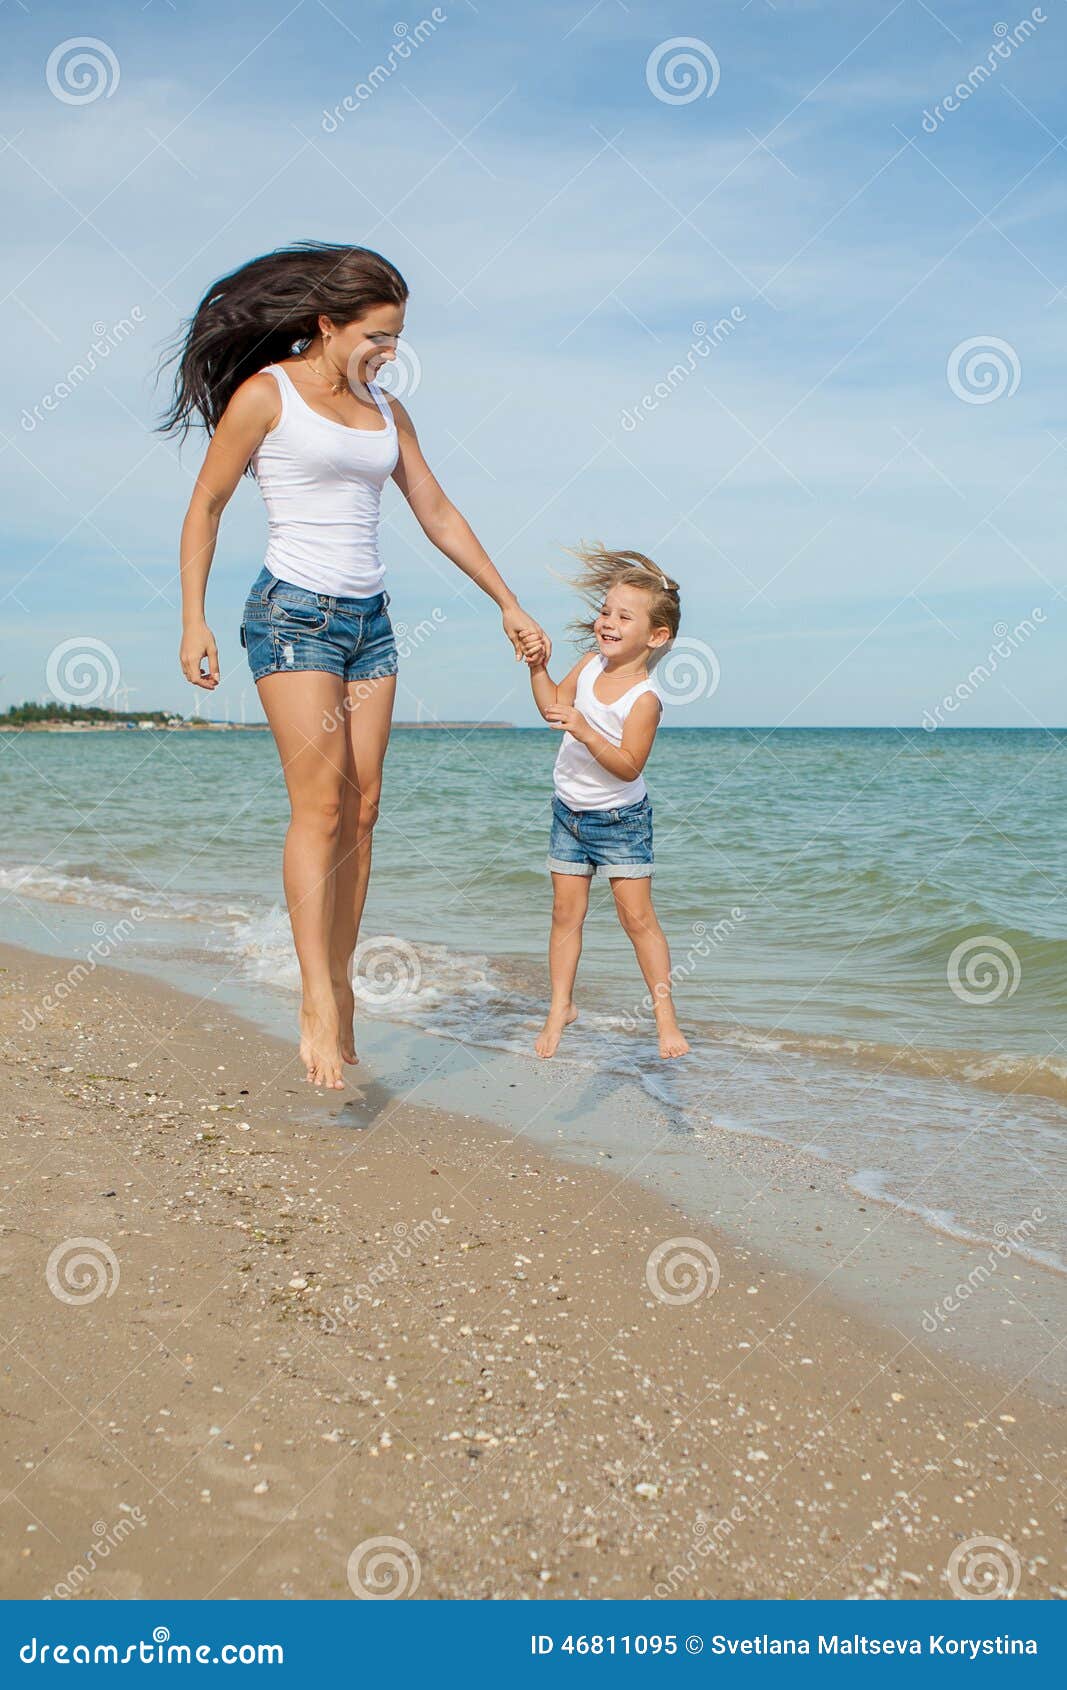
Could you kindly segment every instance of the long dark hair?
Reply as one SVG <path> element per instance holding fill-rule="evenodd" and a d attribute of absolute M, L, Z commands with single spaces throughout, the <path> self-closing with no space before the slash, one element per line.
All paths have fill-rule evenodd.
<path fill-rule="evenodd" d="M 405 303 L 409 293 L 404 279 L 389 261 L 370 249 L 303 240 L 248 262 L 210 286 L 163 365 L 176 365 L 172 403 L 159 426 L 162 433 L 183 438 L 198 420 L 212 433 L 237 387 L 266 365 L 290 356 L 295 348 L 309 343 L 318 332 L 317 316 L 326 315 L 339 324 L 354 321 L 374 306 Z"/>

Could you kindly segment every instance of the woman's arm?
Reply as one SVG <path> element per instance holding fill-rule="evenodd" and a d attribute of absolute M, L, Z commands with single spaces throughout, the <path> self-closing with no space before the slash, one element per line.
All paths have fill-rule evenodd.
<path fill-rule="evenodd" d="M 527 658 L 534 699 L 543 717 L 547 720 L 551 719 L 549 712 L 572 706 L 576 695 L 577 680 L 582 670 L 590 660 L 592 654 L 588 654 L 579 661 L 562 681 L 557 684 L 548 675 L 544 657 L 537 659 Z"/>
<path fill-rule="evenodd" d="M 483 548 L 465 518 L 450 501 L 426 463 L 411 418 L 399 400 L 390 399 L 397 426 L 400 455 L 393 477 L 423 530 L 432 543 L 495 602 L 502 613 L 503 627 L 520 661 L 524 656 L 523 637 L 535 636 L 542 642 L 545 661 L 551 654 L 551 643 L 533 618 L 527 615 Z"/>
<path fill-rule="evenodd" d="M 212 691 L 220 681 L 217 645 L 205 619 L 206 586 L 214 554 L 221 517 L 254 452 L 280 416 L 281 404 L 276 382 L 262 372 L 250 378 L 235 392 L 213 435 L 191 497 L 181 534 L 180 563 L 183 629 L 179 658 L 184 676 L 191 683 Z M 207 659 L 207 674 L 201 674 L 201 663 Z"/>
<path fill-rule="evenodd" d="M 617 747 L 590 725 L 585 717 L 571 705 L 560 704 L 545 711 L 546 718 L 562 731 L 568 731 L 585 746 L 606 770 L 620 779 L 633 780 L 641 773 L 649 756 L 660 721 L 661 703 L 654 693 L 645 693 L 636 700 L 625 722 L 621 745 Z"/>

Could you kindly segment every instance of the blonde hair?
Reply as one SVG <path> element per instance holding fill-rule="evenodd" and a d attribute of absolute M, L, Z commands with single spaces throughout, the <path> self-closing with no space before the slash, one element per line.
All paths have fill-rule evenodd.
<path fill-rule="evenodd" d="M 583 566 L 571 583 L 593 613 L 593 617 L 576 620 L 570 625 L 582 645 L 595 643 L 594 622 L 610 589 L 619 585 L 639 588 L 649 594 L 649 616 L 653 628 L 666 627 L 673 642 L 678 633 L 680 622 L 680 599 L 678 585 L 649 558 L 635 551 L 610 551 L 600 543 L 590 546 L 583 544 L 570 550 Z M 651 664 L 667 651 L 666 645 L 649 655 Z"/>

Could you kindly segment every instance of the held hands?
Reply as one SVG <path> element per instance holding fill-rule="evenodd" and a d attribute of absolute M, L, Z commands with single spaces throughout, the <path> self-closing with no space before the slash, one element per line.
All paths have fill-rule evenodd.
<path fill-rule="evenodd" d="M 513 609 L 505 610 L 502 617 L 504 632 L 514 647 L 517 661 L 525 661 L 533 668 L 545 666 L 551 654 L 551 640 L 536 622 L 516 604 Z"/>
<path fill-rule="evenodd" d="M 531 671 L 545 670 L 551 650 L 551 644 L 547 637 L 538 629 L 526 629 L 519 635 L 522 648 L 522 657 Z"/>
<path fill-rule="evenodd" d="M 220 669 L 216 641 L 205 621 L 184 628 L 179 655 L 183 676 L 194 685 L 213 691 L 220 683 Z M 207 672 L 203 673 L 200 666 L 206 660 Z"/>

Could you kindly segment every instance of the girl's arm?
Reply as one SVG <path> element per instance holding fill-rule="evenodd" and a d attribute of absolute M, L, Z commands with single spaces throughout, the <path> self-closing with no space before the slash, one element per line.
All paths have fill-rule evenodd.
<path fill-rule="evenodd" d="M 550 713 L 562 708 L 568 709 L 574 705 L 578 676 L 594 654 L 587 654 L 572 669 L 562 681 L 557 684 L 548 676 L 545 656 L 535 657 L 527 656 L 534 699 L 543 717 L 547 720 L 553 719 Z"/>
<path fill-rule="evenodd" d="M 603 767 L 618 778 L 629 781 L 637 778 L 647 762 L 660 721 L 661 703 L 655 693 L 645 693 L 636 700 L 625 722 L 621 745 L 617 747 L 590 725 L 586 718 L 571 706 L 559 705 L 544 712 L 547 719 L 562 731 L 568 731 L 586 747 Z"/>
<path fill-rule="evenodd" d="M 252 456 L 269 430 L 278 422 L 281 408 L 278 387 L 272 377 L 260 373 L 250 378 L 235 392 L 213 435 L 191 497 L 181 534 L 180 563 L 183 627 L 179 661 L 185 678 L 193 684 L 212 691 L 220 682 L 217 645 L 205 618 L 206 585 L 214 554 L 221 517 Z M 201 663 L 207 659 L 207 674 L 201 674 Z"/>
<path fill-rule="evenodd" d="M 399 400 L 389 399 L 397 425 L 400 456 L 393 477 L 429 540 L 496 603 L 501 610 L 504 630 L 520 661 L 524 657 L 523 638 L 530 646 L 532 636 L 542 642 L 545 660 L 551 655 L 551 643 L 533 618 L 525 613 L 461 513 L 448 498 L 425 462 L 411 418 Z"/>

